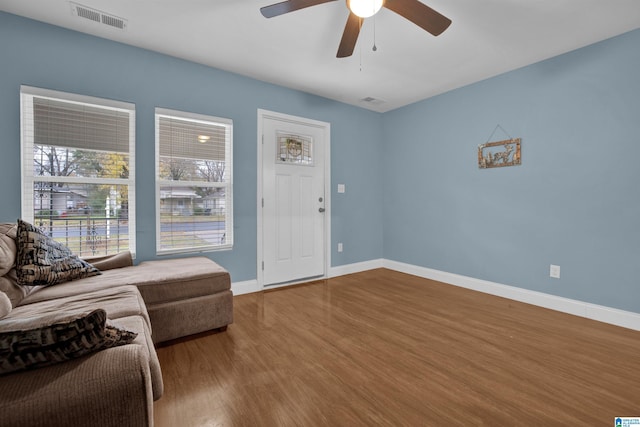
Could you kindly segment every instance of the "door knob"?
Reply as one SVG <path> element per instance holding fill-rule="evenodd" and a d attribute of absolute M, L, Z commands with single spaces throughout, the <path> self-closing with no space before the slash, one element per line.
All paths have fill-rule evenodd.
<path fill-rule="evenodd" d="M 320 207 L 318 211 L 321 213 L 325 212 L 325 208 Z"/>

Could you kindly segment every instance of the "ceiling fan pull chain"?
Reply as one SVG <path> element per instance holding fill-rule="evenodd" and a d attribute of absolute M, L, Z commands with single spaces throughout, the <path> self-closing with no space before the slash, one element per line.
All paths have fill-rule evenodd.
<path fill-rule="evenodd" d="M 375 52 L 377 51 L 376 40 L 376 15 L 374 15 L 373 18 L 373 44 L 372 51 Z"/>

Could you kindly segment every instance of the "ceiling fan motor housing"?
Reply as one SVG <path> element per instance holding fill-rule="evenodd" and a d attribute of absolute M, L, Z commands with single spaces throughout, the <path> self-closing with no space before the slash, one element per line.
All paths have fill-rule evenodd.
<path fill-rule="evenodd" d="M 347 6 L 351 12 L 361 18 L 366 18 L 372 16 L 378 12 L 381 8 L 383 6 L 384 0 L 346 0 Z"/>

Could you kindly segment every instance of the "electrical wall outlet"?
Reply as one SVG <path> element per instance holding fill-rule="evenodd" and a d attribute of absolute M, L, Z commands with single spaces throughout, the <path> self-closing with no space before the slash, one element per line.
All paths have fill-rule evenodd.
<path fill-rule="evenodd" d="M 338 247 L 337 248 L 338 252 L 343 252 L 343 243 L 338 243 Z"/>
<path fill-rule="evenodd" d="M 560 277 L 560 266 L 551 264 L 550 267 L 550 273 L 549 273 L 551 278 L 555 278 L 559 279 Z"/>

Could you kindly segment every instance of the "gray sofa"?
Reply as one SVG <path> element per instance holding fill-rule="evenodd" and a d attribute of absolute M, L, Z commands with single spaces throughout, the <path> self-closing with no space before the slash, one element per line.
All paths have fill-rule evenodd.
<path fill-rule="evenodd" d="M 104 310 L 110 328 L 137 333 L 133 341 L 46 366 L 0 374 L 0 426 L 153 426 L 153 402 L 163 395 L 162 375 L 154 344 L 213 329 L 225 329 L 233 320 L 233 301 L 228 273 L 209 259 L 201 257 L 144 262 L 134 267 L 129 252 L 118 255 L 87 260 L 100 270 L 102 274 L 45 287 L 26 287 L 17 285 L 15 267 L 0 277 L 0 296 L 11 305 L 0 320 L 0 336 L 40 325 L 44 320 Z M 12 254 L 0 247 L 0 269 L 12 261 L 5 258 Z M 11 237 L 10 224 L 0 224 L 0 237 Z"/>

